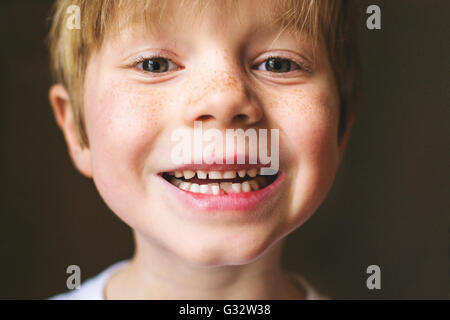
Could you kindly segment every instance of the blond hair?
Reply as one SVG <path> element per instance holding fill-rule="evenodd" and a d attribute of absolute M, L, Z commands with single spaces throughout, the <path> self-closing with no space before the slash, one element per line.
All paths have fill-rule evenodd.
<path fill-rule="evenodd" d="M 54 82 L 63 84 L 69 93 L 75 125 L 80 143 L 82 147 L 90 147 L 84 123 L 83 108 L 83 91 L 84 77 L 89 58 L 94 51 L 100 49 L 107 34 L 120 32 L 121 26 L 131 23 L 144 22 L 149 28 L 156 19 L 161 19 L 166 5 L 166 1 L 143 0 L 57 0 L 53 8 L 50 32 L 48 36 L 52 73 Z M 349 0 L 278 0 L 273 2 L 275 7 L 271 12 L 277 15 L 276 20 L 281 26 L 282 30 L 288 29 L 295 32 L 306 34 L 316 42 L 320 39 L 324 41 L 335 75 L 338 85 L 341 101 L 339 129 L 339 138 L 345 129 L 347 115 L 354 110 L 355 93 L 354 82 L 356 59 L 354 49 L 352 31 L 352 6 Z M 198 17 L 209 3 L 216 0 L 180 0 L 179 4 L 187 14 L 196 13 Z M 71 30 L 65 26 L 68 19 L 67 8 L 72 5 L 80 7 L 81 21 L 81 30 Z M 225 0 L 221 9 L 229 11 L 235 9 L 238 4 L 238 0 Z M 127 15 L 119 15 L 126 10 Z"/>

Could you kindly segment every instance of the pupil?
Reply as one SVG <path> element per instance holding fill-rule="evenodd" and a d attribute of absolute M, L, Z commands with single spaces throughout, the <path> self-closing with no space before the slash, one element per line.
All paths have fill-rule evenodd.
<path fill-rule="evenodd" d="M 143 69 L 146 71 L 159 73 L 168 71 L 168 64 L 165 58 L 155 58 L 153 59 L 144 61 L 143 64 Z"/>
<path fill-rule="evenodd" d="M 266 61 L 266 68 L 268 71 L 277 72 L 286 72 L 290 71 L 291 65 L 290 66 L 290 61 L 285 59 L 272 58 Z"/>

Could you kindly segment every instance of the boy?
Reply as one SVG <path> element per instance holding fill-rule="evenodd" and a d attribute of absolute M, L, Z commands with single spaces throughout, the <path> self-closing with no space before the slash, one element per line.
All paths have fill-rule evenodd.
<path fill-rule="evenodd" d="M 348 2 L 342 1 L 289 0 L 195 1 L 115 1 L 59 0 L 56 4 L 50 38 L 52 64 L 56 82 L 49 94 L 56 120 L 64 134 L 72 160 L 81 173 L 92 179 L 109 208 L 133 229 L 136 248 L 132 260 L 119 262 L 81 285 L 81 289 L 54 297 L 58 299 L 316 299 L 321 297 L 300 276 L 282 271 L 280 257 L 284 238 L 304 223 L 320 205 L 332 184 L 343 155 L 353 121 L 352 55 L 349 38 Z M 230 130 L 258 133 L 258 153 L 252 154 L 255 141 L 240 149 L 217 138 L 206 149 L 203 144 L 185 147 L 190 156 L 177 163 L 174 136 L 190 136 L 199 125 L 202 129 L 219 135 Z M 81 30 L 67 28 L 67 9 L 71 4 L 80 7 Z M 264 160 L 263 151 L 272 155 L 270 162 L 280 162 L 273 172 L 263 173 L 271 164 Z M 270 132 L 270 150 L 265 150 L 268 141 L 261 132 Z"/>

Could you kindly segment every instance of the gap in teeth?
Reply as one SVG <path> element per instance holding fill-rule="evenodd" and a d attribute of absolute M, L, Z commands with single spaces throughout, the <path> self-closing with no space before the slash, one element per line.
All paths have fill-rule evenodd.
<path fill-rule="evenodd" d="M 198 179 L 222 180 L 220 179 L 233 179 L 238 177 L 243 178 L 247 177 L 254 178 L 260 175 L 260 168 L 253 168 L 248 170 L 228 171 L 210 171 L 208 172 L 200 170 L 195 171 L 191 170 L 177 171 L 166 173 L 170 176 L 175 176 L 175 178 L 183 178 L 187 180 L 194 178 L 196 175 Z"/>
<path fill-rule="evenodd" d="M 208 194 L 218 195 L 223 192 L 227 194 L 236 193 L 248 192 L 255 191 L 259 190 L 267 186 L 267 182 L 264 177 L 258 175 L 258 177 L 239 183 L 226 182 L 201 184 L 184 181 L 173 177 L 170 179 L 170 183 L 183 190 L 188 191 L 195 193 Z"/>

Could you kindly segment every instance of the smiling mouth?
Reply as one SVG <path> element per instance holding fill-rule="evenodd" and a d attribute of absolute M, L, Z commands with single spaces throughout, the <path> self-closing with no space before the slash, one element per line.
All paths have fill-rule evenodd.
<path fill-rule="evenodd" d="M 221 195 L 247 193 L 258 191 L 267 187 L 273 183 L 277 178 L 279 174 L 269 176 L 260 174 L 260 168 L 250 168 L 241 170 L 213 171 L 191 170 L 164 172 L 160 174 L 164 179 L 179 189 L 189 192 L 200 194 Z"/>

